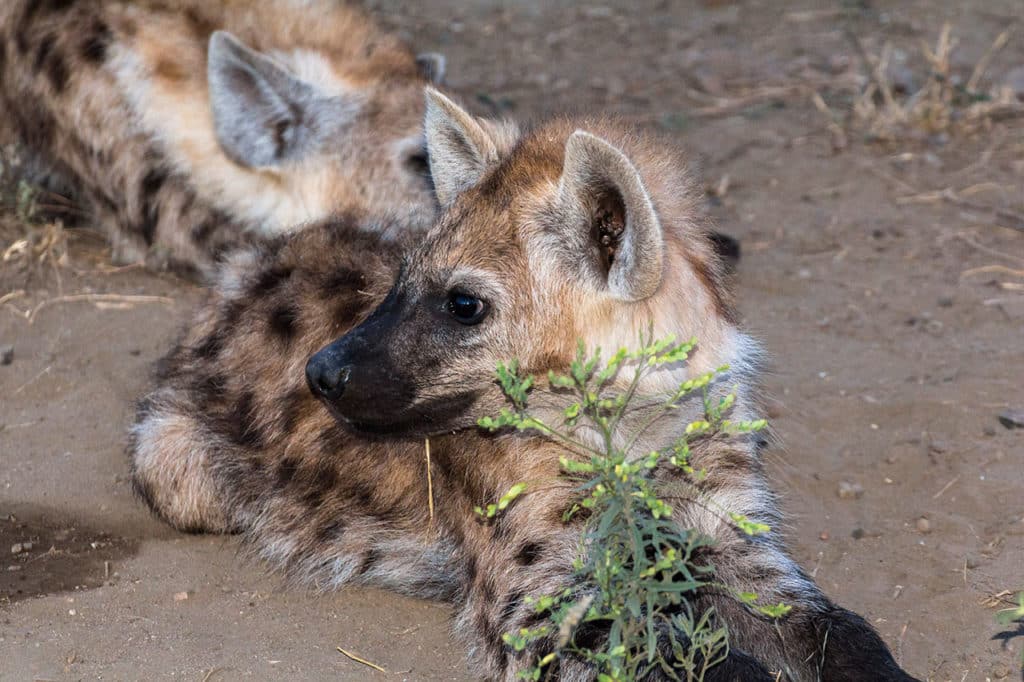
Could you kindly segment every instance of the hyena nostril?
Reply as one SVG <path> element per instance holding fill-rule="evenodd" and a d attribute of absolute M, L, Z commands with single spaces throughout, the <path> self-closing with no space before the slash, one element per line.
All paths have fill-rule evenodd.
<path fill-rule="evenodd" d="M 306 367 L 306 374 L 307 382 L 314 395 L 320 398 L 332 401 L 336 400 L 342 396 L 349 378 L 350 370 L 347 366 L 336 366 L 329 358 L 325 358 L 318 354 L 309 360 Z"/>

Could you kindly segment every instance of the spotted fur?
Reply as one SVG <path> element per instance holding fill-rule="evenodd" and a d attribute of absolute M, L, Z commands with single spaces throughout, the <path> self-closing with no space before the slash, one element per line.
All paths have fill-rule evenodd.
<path fill-rule="evenodd" d="M 473 427 L 476 416 L 495 412 L 504 401 L 492 378 L 496 361 L 518 358 L 524 371 L 541 376 L 569 365 L 579 338 L 590 348 L 632 345 L 643 330 L 701 340 L 688 365 L 664 368 L 640 388 L 653 396 L 688 376 L 728 363 L 733 368 L 715 391 L 738 387 L 735 418 L 756 415 L 758 346 L 738 328 L 722 269 L 705 228 L 696 221 L 685 166 L 670 146 L 611 120 L 557 120 L 520 135 L 501 134 L 435 92 L 429 96 L 426 126 L 435 182 L 446 209 L 424 241 L 402 245 L 380 239 L 381 227 L 362 215 L 331 221 L 234 257 L 178 346 L 163 362 L 156 388 L 142 401 L 130 448 L 135 486 L 154 511 L 182 530 L 240 531 L 260 558 L 297 580 L 324 588 L 367 583 L 451 603 L 475 673 L 487 680 L 512 680 L 553 645 L 543 640 L 518 653 L 503 642 L 502 634 L 539 623 L 527 599 L 570 589 L 582 594 L 571 564 L 580 548 L 582 518 L 564 522 L 564 512 L 578 499 L 572 483 L 559 475 L 560 445 L 535 434 L 485 434 Z M 779 534 L 780 514 L 763 474 L 758 441 L 709 438 L 693 445 L 693 465 L 708 475 L 695 482 L 668 465 L 652 473 L 680 523 L 714 537 L 716 545 L 699 560 L 712 563 L 721 582 L 794 608 L 777 623 L 756 614 L 718 590 L 702 591 L 691 604 L 699 613 L 712 606 L 729 629 L 732 649 L 708 680 L 910 680 L 866 621 L 832 603 L 790 557 Z M 636 453 L 670 442 L 702 408 L 698 399 L 645 433 Z M 475 325 L 461 324 L 446 306 L 452 291 L 486 300 L 490 312 Z M 482 522 L 472 509 L 494 501 L 518 481 L 530 487 L 492 522 Z M 595 672 L 585 661 L 565 654 L 555 664 L 560 680 L 593 680 Z M 720 510 L 735 511 L 777 529 L 752 539 L 737 531 Z M 576 643 L 599 647 L 607 632 L 592 624 L 575 632 Z M 425 446 L 430 441 L 434 514 L 429 512 Z M 716 503 L 710 506 L 693 499 L 691 484 Z"/>
<path fill-rule="evenodd" d="M 395 37 L 381 31 L 360 10 L 333 0 L 263 0 L 254 3 L 193 0 L 6 0 L 0 4 L 0 126 L 8 139 L 18 141 L 50 174 L 59 176 L 109 234 L 117 260 L 208 270 L 221 252 L 255 233 L 276 233 L 346 208 L 388 207 L 412 229 L 428 226 L 436 208 L 426 171 L 421 129 L 423 85 L 444 76 L 437 56 L 416 56 Z M 292 144 L 287 153 L 267 153 L 238 142 L 239 131 L 251 130 L 258 116 L 266 116 L 266 145 Z M 224 55 L 225 69 L 213 69 L 207 54 L 216 44 Z"/>

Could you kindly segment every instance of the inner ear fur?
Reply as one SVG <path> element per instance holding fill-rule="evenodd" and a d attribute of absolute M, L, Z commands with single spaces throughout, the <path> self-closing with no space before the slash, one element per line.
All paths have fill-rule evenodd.
<path fill-rule="evenodd" d="M 597 266 L 610 293 L 621 300 L 636 301 L 654 295 L 661 283 L 664 262 L 662 230 L 660 220 L 639 173 L 623 152 L 608 142 L 586 131 L 576 130 L 567 141 L 562 175 L 559 184 L 559 200 L 566 223 L 559 229 L 570 230 L 563 242 L 567 244 L 580 244 L 579 230 L 586 235 L 584 252 L 573 254 L 577 258 L 598 258 Z"/>

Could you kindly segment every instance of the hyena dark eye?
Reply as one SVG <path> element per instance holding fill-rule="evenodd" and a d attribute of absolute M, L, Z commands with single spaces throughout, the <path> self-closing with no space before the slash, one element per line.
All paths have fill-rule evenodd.
<path fill-rule="evenodd" d="M 407 169 L 414 174 L 424 176 L 429 176 L 430 172 L 429 157 L 425 149 L 423 149 L 411 154 L 406 157 L 405 164 Z"/>
<path fill-rule="evenodd" d="M 459 323 L 467 325 L 474 325 L 480 323 L 487 315 L 489 308 L 485 302 L 474 296 L 458 292 L 451 292 L 445 304 L 445 308 Z"/>

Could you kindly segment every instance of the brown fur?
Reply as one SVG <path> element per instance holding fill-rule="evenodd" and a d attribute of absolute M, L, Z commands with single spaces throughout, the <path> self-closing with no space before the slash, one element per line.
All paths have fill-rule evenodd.
<path fill-rule="evenodd" d="M 633 345 L 641 331 L 699 337 L 702 346 L 686 367 L 670 367 L 641 388 L 654 396 L 681 379 L 730 361 L 733 370 L 713 391 L 739 386 L 734 418 L 750 418 L 755 410 L 757 347 L 735 327 L 717 259 L 704 229 L 695 222 L 684 169 L 674 151 L 614 121 L 557 121 L 530 131 L 513 144 L 490 132 L 496 155 L 439 148 L 463 127 L 445 100 L 427 111 L 432 159 L 444 159 L 433 173 L 454 172 L 460 181 L 437 184 L 457 189 L 469 173 L 477 182 L 449 197 L 448 208 L 422 243 L 405 249 L 377 240 L 379 228 L 358 217 L 327 223 L 236 257 L 161 370 L 157 387 L 141 404 L 131 448 L 134 482 L 153 510 L 175 526 L 189 530 L 241 531 L 261 558 L 295 578 L 327 589 L 355 581 L 450 601 L 457 609 L 456 629 L 469 645 L 475 673 L 488 680 L 512 680 L 553 645 L 544 640 L 518 653 L 503 643 L 501 634 L 538 623 L 525 598 L 590 587 L 576 584 L 571 563 L 579 548 L 582 519 L 565 523 L 562 514 L 576 499 L 572 483 L 559 475 L 560 446 L 536 434 L 482 434 L 472 424 L 504 403 L 492 377 L 495 363 L 518 357 L 528 373 L 567 367 L 580 337 L 590 348 Z M 794 606 L 790 614 L 775 624 L 711 589 L 692 604 L 699 612 L 713 606 L 730 629 L 733 651 L 707 680 L 907 680 L 869 624 L 832 604 L 786 554 L 778 529 L 780 516 L 763 476 L 757 441 L 706 439 L 693 447 L 693 465 L 708 470 L 702 481 L 686 481 L 668 464 L 653 472 L 679 523 L 703 531 L 717 541 L 708 558 L 724 584 Z M 588 231 L 586 220 L 624 220 L 624 234 L 636 229 L 637 196 L 608 200 L 607 184 L 617 182 L 626 194 L 645 191 L 657 214 L 665 250 L 660 287 L 639 301 L 616 298 L 602 284 L 597 231 Z M 594 167 L 596 202 L 566 208 L 568 151 L 581 138 L 619 166 L 609 175 Z M 345 393 L 317 404 L 302 375 L 317 361 L 346 363 Z M 488 300 L 491 312 L 481 323 L 466 327 L 447 319 L 440 304 L 453 288 Z M 645 433 L 636 453 L 667 443 L 701 408 L 699 399 Z M 482 522 L 471 510 L 497 499 L 517 482 L 527 482 L 528 490 L 492 522 Z M 753 539 L 739 533 L 720 509 L 742 513 L 777 530 Z M 560 680 L 593 680 L 592 666 L 565 654 L 556 662 Z M 435 515 L 429 518 L 424 437 L 430 439 Z M 576 632 L 577 640 L 599 647 L 605 633 L 594 627 Z M 711 508 L 693 499 L 691 483 L 717 504 Z M 593 269 L 579 262 L 593 254 Z"/>
<path fill-rule="evenodd" d="M 428 224 L 436 209 L 427 178 L 404 162 L 421 149 L 422 87 L 427 81 L 413 53 L 393 36 L 381 31 L 359 10 L 331 0 L 316 6 L 296 0 L 245 2 L 238 0 L 6 0 L 0 8 L 0 129 L 40 158 L 43 168 L 65 180 L 109 233 L 118 260 L 207 268 L 226 247 L 247 239 L 247 232 L 277 233 L 342 209 L 385 209 L 400 215 L 410 229 Z M 249 168 L 233 162 L 214 138 L 207 78 L 207 44 L 214 29 L 229 31 L 250 47 L 273 58 L 320 90 L 350 98 L 359 105 L 354 121 L 320 153 L 275 167 Z"/>

